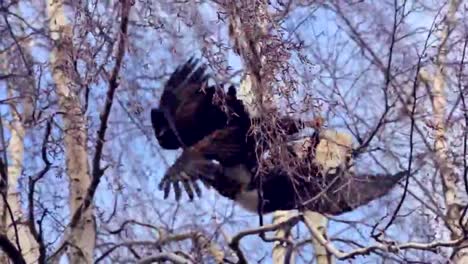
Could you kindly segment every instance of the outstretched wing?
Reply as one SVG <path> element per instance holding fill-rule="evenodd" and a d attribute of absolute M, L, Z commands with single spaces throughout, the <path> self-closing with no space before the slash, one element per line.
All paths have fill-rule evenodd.
<path fill-rule="evenodd" d="M 176 161 L 167 171 L 159 185 L 159 189 L 164 190 L 164 199 L 168 196 L 173 185 L 176 200 L 180 200 L 181 194 L 180 182 L 182 183 L 191 201 L 194 197 L 194 190 L 199 196 L 201 192 L 200 189 L 196 184 L 196 180 L 200 180 L 208 186 L 212 186 L 219 177 L 223 177 L 224 168 L 245 163 L 250 156 L 248 141 L 246 139 L 246 133 L 238 126 L 217 130 L 201 140 L 189 148 L 184 150 L 180 157 Z"/>
<path fill-rule="evenodd" d="M 176 69 L 171 75 L 164 88 L 161 98 L 159 108 L 166 112 L 172 118 L 174 118 L 178 107 L 188 98 L 195 95 L 207 82 L 208 75 L 205 74 L 206 66 L 204 65 L 197 67 L 199 60 L 192 58 L 190 58 L 186 63 Z"/>
<path fill-rule="evenodd" d="M 175 134 L 170 127 L 168 121 L 165 116 L 164 112 L 158 108 L 153 108 L 151 111 L 151 120 L 153 129 L 160 146 L 165 149 L 177 149 L 180 147 L 180 143 L 178 139 Z"/>
<path fill-rule="evenodd" d="M 267 172 L 261 174 L 263 197 L 263 201 L 258 201 L 263 203 L 262 210 L 264 214 L 279 210 L 305 209 L 325 214 L 338 215 L 355 209 L 381 197 L 389 193 L 392 189 L 406 174 L 406 172 L 400 172 L 394 175 L 356 175 L 350 172 L 324 175 L 320 173 L 319 167 L 309 169 L 310 177 L 296 177 L 285 171 L 279 168 L 274 168 Z"/>
<path fill-rule="evenodd" d="M 176 149 L 180 147 L 187 147 L 192 145 L 216 129 L 224 127 L 226 123 L 226 115 L 221 108 L 213 103 L 213 97 L 217 91 L 222 97 L 224 94 L 222 89 L 214 86 L 208 87 L 207 82 L 209 76 L 205 73 L 206 67 L 205 65 L 198 66 L 198 60 L 191 59 L 174 71 L 171 75 L 164 88 L 161 98 L 159 107 L 152 109 L 151 114 L 152 125 L 157 139 L 162 147 L 168 149 Z"/>
<path fill-rule="evenodd" d="M 364 174 L 358 175 L 348 171 L 338 171 L 337 173 L 318 176 L 310 182 L 301 182 L 305 188 L 300 188 L 301 193 L 297 204 L 307 209 L 323 213 L 336 215 L 351 211 L 383 196 L 390 192 L 394 187 L 408 172 L 400 172 L 393 175 L 378 175 Z"/>

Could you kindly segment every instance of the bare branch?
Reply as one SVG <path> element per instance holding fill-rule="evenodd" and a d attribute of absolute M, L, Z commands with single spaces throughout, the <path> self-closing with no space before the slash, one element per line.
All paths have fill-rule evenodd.
<path fill-rule="evenodd" d="M 120 34 L 120 38 L 117 49 L 116 62 L 109 79 L 108 89 L 103 109 L 100 115 L 101 123 L 97 135 L 97 140 L 95 154 L 92 163 L 92 181 L 82 204 L 81 204 L 73 215 L 70 225 L 72 228 L 78 224 L 82 212 L 88 209 L 92 202 L 94 195 L 99 184 L 100 180 L 104 173 L 104 169 L 101 166 L 102 153 L 104 148 L 106 131 L 115 93 L 119 85 L 118 79 L 125 52 L 127 37 L 129 15 L 131 7 L 131 0 L 125 0 L 121 2 L 121 13 Z"/>
<path fill-rule="evenodd" d="M 361 144 L 357 150 L 355 150 L 355 156 L 362 151 L 367 148 L 372 140 L 385 122 L 386 117 L 392 107 L 389 103 L 388 92 L 392 76 L 391 72 L 392 68 L 392 61 L 394 50 L 395 42 L 398 26 L 397 18 L 399 9 L 397 0 L 394 0 L 394 11 L 393 24 L 390 43 L 388 59 L 386 69 L 384 73 L 385 77 L 384 85 L 383 89 L 385 101 L 385 109 L 373 131 L 371 131 L 368 137 L 365 141 L 359 143 Z"/>
<path fill-rule="evenodd" d="M 279 228 L 290 227 L 294 226 L 302 217 L 302 215 L 297 215 L 291 217 L 285 221 L 274 224 L 264 225 L 258 228 L 245 230 L 238 233 L 230 239 L 229 244 L 230 248 L 235 252 L 239 259 L 239 263 L 247 263 L 247 262 L 241 249 L 240 248 L 240 240 L 245 237 L 251 235 L 260 234 L 271 231 L 275 231 L 279 229 Z M 270 241 L 279 241 L 284 242 L 289 240 L 278 238 L 274 238 Z"/>
<path fill-rule="evenodd" d="M 26 262 L 21 253 L 15 246 L 11 243 L 6 235 L 0 234 L 0 247 L 7 255 L 14 264 L 26 264 Z"/>
<path fill-rule="evenodd" d="M 414 249 L 421 250 L 430 250 L 435 249 L 441 247 L 450 247 L 457 246 L 465 240 L 462 238 L 458 239 L 449 241 L 435 241 L 431 243 L 421 243 L 411 242 L 402 244 L 390 243 L 386 244 L 380 243 L 370 246 L 353 250 L 353 251 L 346 253 L 339 250 L 333 245 L 333 243 L 324 238 L 320 231 L 313 226 L 307 225 L 313 237 L 317 239 L 327 250 L 337 258 L 341 260 L 350 259 L 360 255 L 367 255 L 374 252 L 379 250 L 386 252 L 397 252 L 400 250 Z"/>
<path fill-rule="evenodd" d="M 194 263 L 174 253 L 159 253 L 161 254 L 154 255 L 152 256 L 139 261 L 138 264 L 150 264 L 155 262 L 168 261 L 169 261 L 175 264 L 190 264 Z"/>
<path fill-rule="evenodd" d="M 189 233 L 179 234 L 168 236 L 164 236 L 155 241 L 130 241 L 122 243 L 116 244 L 111 247 L 107 250 L 100 256 L 96 258 L 95 263 L 98 263 L 102 261 L 115 250 L 121 247 L 126 247 L 128 248 L 132 246 L 142 245 L 146 246 L 157 247 L 161 247 L 170 243 L 174 242 L 178 242 L 190 239 L 195 240 L 196 236 L 197 238 L 197 234 L 198 233 L 194 232 L 193 233 Z"/>
<path fill-rule="evenodd" d="M 422 60 L 425 56 L 426 50 L 429 45 L 429 41 L 432 34 L 432 28 L 436 22 L 433 21 L 425 42 L 423 49 L 418 57 L 418 60 L 414 77 L 412 90 L 412 94 L 413 102 L 410 115 L 411 121 L 410 130 L 409 149 L 408 172 L 409 173 L 406 177 L 403 194 L 397 206 L 397 207 L 392 215 L 390 220 L 383 229 L 376 235 L 373 234 L 372 236 L 377 239 L 384 234 L 384 233 L 393 223 L 396 218 L 398 213 L 403 205 L 408 191 L 410 174 L 412 169 L 413 160 L 414 142 L 414 132 L 416 120 L 415 121 L 415 116 L 417 104 L 417 90 L 419 83 L 420 70 L 422 66 Z"/>
<path fill-rule="evenodd" d="M 29 188 L 28 197 L 29 207 L 28 216 L 29 220 L 28 223 L 30 231 L 32 235 L 38 244 L 39 248 L 39 256 L 38 263 L 41 264 L 46 263 L 46 248 L 42 232 L 38 232 L 36 226 L 36 222 L 34 212 L 35 205 L 34 204 L 34 199 L 35 187 L 36 183 L 44 177 L 48 173 L 50 169 L 52 164 L 49 160 L 47 156 L 47 145 L 49 137 L 51 133 L 52 127 L 52 119 L 47 122 L 44 138 L 42 144 L 41 155 L 42 153 L 42 159 L 44 163 L 44 167 L 35 177 L 31 177 L 29 181 Z M 41 228 L 42 221 L 41 219 L 38 224 Z M 43 218 L 47 212 L 44 210 Z"/>

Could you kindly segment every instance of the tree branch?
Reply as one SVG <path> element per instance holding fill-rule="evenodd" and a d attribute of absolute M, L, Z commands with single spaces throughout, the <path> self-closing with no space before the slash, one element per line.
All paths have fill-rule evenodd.
<path fill-rule="evenodd" d="M 154 255 L 137 262 L 137 264 L 150 264 L 156 262 L 160 262 L 169 261 L 175 264 L 192 264 L 193 262 L 182 257 L 174 253 L 159 253 L 161 254 Z"/>
<path fill-rule="evenodd" d="M 29 187 L 28 200 L 29 204 L 28 213 L 28 219 L 29 217 L 28 225 L 31 233 L 38 244 L 39 248 L 39 256 L 38 263 L 42 264 L 46 263 L 46 249 L 43 238 L 42 233 L 37 231 L 35 218 L 34 211 L 34 197 L 35 187 L 36 183 L 44 177 L 50 169 L 52 164 L 49 160 L 47 156 L 47 144 L 49 137 L 51 133 L 52 125 L 52 118 L 47 123 L 44 138 L 42 143 L 42 147 L 41 152 L 42 159 L 45 165 L 43 169 L 34 177 L 30 177 L 29 182 Z M 43 222 L 41 219 L 39 225 Z M 47 214 L 45 210 L 44 215 Z"/>
<path fill-rule="evenodd" d="M 100 256 L 96 258 L 95 262 L 96 264 L 102 261 L 115 250 L 121 247 L 129 247 L 138 245 L 143 246 L 161 247 L 162 246 L 172 242 L 176 242 L 185 240 L 190 239 L 194 240 L 197 234 L 195 231 L 194 233 L 190 233 L 180 234 L 164 237 L 162 237 L 155 241 L 130 241 L 117 244 L 114 245 L 107 250 Z"/>
<path fill-rule="evenodd" d="M 117 49 L 116 62 L 109 79 L 108 91 L 107 92 L 104 107 L 100 115 L 100 126 L 97 132 L 97 139 L 96 148 L 92 163 L 92 180 L 83 202 L 73 215 L 70 225 L 71 227 L 75 227 L 78 223 L 81 215 L 91 204 L 100 181 L 100 180 L 104 173 L 105 169 L 101 168 L 101 164 L 102 154 L 105 142 L 105 137 L 108 121 L 112 107 L 115 93 L 119 85 L 118 79 L 125 52 L 128 27 L 129 16 L 131 5 L 131 0 L 123 0 L 121 3 L 121 13 L 120 34 L 120 38 Z"/>
<path fill-rule="evenodd" d="M 409 141 L 410 147 L 408 165 L 408 174 L 406 177 L 403 194 L 390 220 L 383 229 L 376 235 L 372 235 L 375 239 L 379 239 L 379 238 L 393 223 L 405 200 L 408 191 L 409 183 L 409 177 L 412 169 L 414 146 L 414 131 L 416 122 L 415 117 L 417 102 L 417 90 L 419 83 L 420 70 L 422 66 L 422 58 L 424 58 L 428 47 L 430 38 L 432 35 L 433 30 L 432 30 L 435 25 L 435 21 L 433 21 L 428 34 L 425 41 L 423 49 L 421 53 L 418 57 L 418 61 L 417 63 L 416 70 L 413 82 L 412 93 L 413 102 L 411 111 L 410 116 L 411 120 L 410 131 L 410 137 Z"/>
<path fill-rule="evenodd" d="M 465 240 L 461 238 L 455 240 L 445 241 L 435 241 L 431 243 L 424 243 L 410 242 L 402 244 L 390 243 L 378 243 L 374 245 L 366 247 L 356 249 L 350 252 L 345 253 L 339 250 L 334 246 L 332 242 L 324 238 L 318 229 L 313 226 L 307 226 L 312 235 L 333 255 L 340 260 L 351 259 L 357 256 L 362 255 L 368 255 L 373 252 L 378 250 L 386 252 L 397 252 L 400 250 L 414 249 L 419 250 L 428 250 L 435 249 L 441 247 L 453 247 L 458 245 Z"/>
<path fill-rule="evenodd" d="M 26 264 L 26 262 L 21 253 L 13 244 L 8 238 L 6 235 L 1 234 L 0 237 L 0 247 L 7 255 L 14 264 Z"/>
<path fill-rule="evenodd" d="M 247 263 L 244 255 L 240 247 L 240 240 L 245 237 L 251 235 L 260 234 L 271 231 L 275 231 L 281 228 L 289 226 L 293 226 L 299 222 L 302 218 L 302 214 L 298 214 L 289 218 L 289 219 L 283 222 L 268 225 L 264 225 L 258 228 L 245 230 L 238 233 L 233 237 L 229 241 L 229 247 L 235 252 L 239 259 L 239 263 Z M 286 242 L 292 243 L 288 240 L 277 238 L 271 240 L 276 241 Z"/>

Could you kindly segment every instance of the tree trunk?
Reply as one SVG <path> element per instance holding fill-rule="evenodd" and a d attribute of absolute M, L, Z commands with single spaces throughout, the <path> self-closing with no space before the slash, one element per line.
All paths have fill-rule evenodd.
<path fill-rule="evenodd" d="M 266 49 L 266 41 L 273 39 L 268 34 L 268 3 L 264 0 L 254 2 L 244 1 L 227 1 L 225 7 L 231 15 L 229 18 L 229 34 L 234 46 L 234 51 L 239 55 L 243 62 L 245 70 L 238 94 L 238 97 L 242 99 L 251 116 L 257 116 L 267 114 L 275 106 L 273 102 L 272 89 L 275 85 L 273 76 L 278 70 L 278 65 L 266 63 L 268 55 Z"/>
<path fill-rule="evenodd" d="M 28 227 L 25 223 L 27 220 L 22 210 L 20 193 L 18 189 L 19 181 L 23 169 L 24 147 L 24 138 L 26 130 L 23 121 L 29 118 L 29 112 L 25 109 L 29 109 L 31 102 L 27 99 L 29 95 L 26 91 L 34 90 L 29 87 L 19 87 L 19 94 L 14 94 L 12 81 L 7 81 L 8 94 L 10 98 L 19 97 L 19 100 L 10 103 L 10 111 L 12 119 L 8 127 L 10 135 L 10 139 L 7 145 L 8 160 L 7 177 L 8 175 L 6 193 L 1 194 L 6 196 L 7 204 L 4 204 L 4 200 L 0 199 L 1 208 L 2 212 L 1 223 L 2 230 L 0 232 L 6 234 L 9 240 L 15 245 L 19 243 L 22 254 L 27 263 L 33 263 L 37 262 L 39 256 L 38 245 L 34 239 Z M 0 57 L 0 61 L 6 62 L 0 65 L 0 69 L 4 70 L 8 69 L 7 61 L 14 61 L 12 52 L 8 52 Z M 20 85 L 28 85 L 35 84 L 33 80 L 28 79 Z M 5 258 L 0 259 L 4 264 Z M 19 112 L 22 107 L 23 113 Z M 10 214 L 10 210 L 13 215 Z"/>
<path fill-rule="evenodd" d="M 239 0 L 240 8 L 233 1 L 231 5 L 226 4 L 226 8 L 231 12 L 229 30 L 230 36 L 234 43 L 234 48 L 237 54 L 239 54 L 245 64 L 246 72 L 244 78 L 241 82 L 241 88 L 239 92 L 239 98 L 242 98 L 251 115 L 257 115 L 258 111 L 264 117 L 270 115 L 270 110 L 276 108 L 273 103 L 272 88 L 276 85 L 275 72 L 281 70 L 281 63 L 266 63 L 267 57 L 275 57 L 276 59 L 270 61 L 282 61 L 278 58 L 282 55 L 289 53 L 285 51 L 276 50 L 274 54 L 268 54 L 265 41 L 276 41 L 269 35 L 268 28 L 268 5 L 266 1 L 257 1 L 255 6 Z M 348 149 L 329 141 L 324 140 L 319 146 L 318 162 L 322 164 L 326 169 L 338 166 L 345 161 L 345 156 Z M 306 212 L 306 220 L 308 224 L 313 224 L 326 235 L 327 220 L 324 216 L 311 212 Z M 328 263 L 332 263 L 331 257 L 326 251 L 321 244 L 314 239 L 314 248 L 316 249 L 317 259 L 320 264 Z M 273 250 L 273 263 L 284 263 L 287 249 L 277 242 Z M 351 139 L 348 135 L 338 133 L 331 134 L 331 138 L 337 140 L 338 144 L 343 143 L 348 148 L 351 144 Z M 287 220 L 292 215 L 291 211 L 277 211 L 274 216 L 273 222 L 276 223 Z M 276 238 L 287 238 L 289 235 L 289 230 L 285 229 L 281 229 L 276 232 Z M 275 118 L 266 118 L 271 124 Z M 294 263 L 293 256 L 290 261 Z"/>
<path fill-rule="evenodd" d="M 310 211 L 305 211 L 304 216 L 305 224 L 309 226 L 314 226 L 326 239 L 326 232 L 328 223 L 328 219 L 324 216 L 318 213 Z M 314 249 L 315 259 L 317 264 L 333 264 L 334 262 L 332 256 L 322 244 L 313 236 L 312 242 Z"/>
<path fill-rule="evenodd" d="M 68 52 L 73 48 L 72 39 L 72 29 L 65 15 L 62 1 L 57 1 L 49 0 L 47 4 L 47 11 L 49 19 L 49 27 L 52 32 L 52 38 L 56 43 L 50 55 L 50 59 L 53 70 L 53 78 L 55 82 L 60 108 L 63 113 L 62 117 L 64 125 L 64 142 L 66 154 L 66 168 L 70 183 L 70 192 L 69 203 L 71 215 L 73 215 L 82 203 L 91 179 L 89 169 L 87 147 L 87 131 L 86 120 L 82 111 L 79 98 L 73 88 L 73 81 L 68 74 L 72 72 L 72 60 Z M 68 242 L 72 245 L 68 247 L 68 254 L 70 263 L 92 263 L 96 237 L 96 229 L 92 206 L 90 206 L 86 211 L 81 213 L 81 218 L 78 224 L 70 230 Z"/>
<path fill-rule="evenodd" d="M 352 139 L 350 135 L 331 130 L 325 130 L 320 133 L 321 137 L 320 141 L 316 149 L 316 157 L 315 162 L 321 165 L 324 170 L 330 172 L 335 168 L 347 165 L 346 161 L 350 152 L 352 145 Z M 316 227 L 325 238 L 327 237 L 326 233 L 328 222 L 328 220 L 325 216 L 315 212 L 307 211 L 304 214 L 305 225 Z M 314 236 L 312 239 L 316 261 L 319 264 L 330 264 L 334 263 L 332 255 L 326 249 Z M 353 168 L 347 168 L 347 170 L 351 170 Z"/>
<path fill-rule="evenodd" d="M 8 210 L 6 210 L 5 227 L 6 227 L 7 235 L 11 242 L 17 239 L 21 247 L 21 251 L 27 263 L 33 263 L 37 261 L 38 257 L 38 246 L 30 232 L 28 226 L 23 223 L 27 220 L 23 214 L 21 206 L 20 193 L 18 189 L 18 182 L 21 175 L 24 155 L 24 143 L 25 129 L 20 118 L 18 113 L 14 110 L 10 110 L 13 116 L 9 131 L 11 136 L 8 146 L 9 157 L 8 176 L 7 202 L 14 216 L 13 222 Z M 16 226 L 18 233 L 18 238 L 17 238 L 14 226 Z"/>
<path fill-rule="evenodd" d="M 446 214 L 448 226 L 451 232 L 451 238 L 456 239 L 463 235 L 462 229 L 459 225 L 459 220 L 461 216 L 461 211 L 462 207 L 458 193 L 459 176 L 455 171 L 454 166 L 448 158 L 448 149 L 446 140 L 445 117 L 447 105 L 445 92 L 446 87 L 445 72 L 445 65 L 448 51 L 447 44 L 450 34 L 455 25 L 456 13 L 461 2 L 456 0 L 450 0 L 445 22 L 442 29 L 439 34 L 440 39 L 440 43 L 436 60 L 436 70 L 432 85 L 433 99 L 433 116 L 435 127 L 435 150 L 437 165 L 440 170 L 440 174 L 442 182 L 445 202 L 446 206 Z M 468 263 L 468 249 L 466 245 L 455 249 L 455 253 L 452 258 L 453 263 Z"/>
<path fill-rule="evenodd" d="M 276 241 L 274 244 L 272 255 L 273 261 L 274 264 L 281 264 L 286 263 L 285 257 L 287 257 L 288 249 L 282 242 Z M 275 211 L 273 217 L 273 224 L 284 222 L 288 220 L 296 215 L 293 211 Z M 290 233 L 291 226 L 285 226 L 275 231 L 275 238 L 289 239 L 291 238 Z M 295 263 L 295 259 L 294 252 L 291 252 L 291 256 L 289 256 L 289 263 Z"/>

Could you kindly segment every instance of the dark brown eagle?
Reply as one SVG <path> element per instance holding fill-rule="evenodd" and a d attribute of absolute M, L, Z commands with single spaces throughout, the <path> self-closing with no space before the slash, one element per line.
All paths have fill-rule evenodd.
<path fill-rule="evenodd" d="M 157 139 L 161 147 L 167 149 L 176 149 L 182 147 L 184 151 L 175 164 L 171 167 L 161 183 L 161 188 L 165 189 L 166 198 L 173 184 L 177 199 L 181 195 L 179 181 L 183 184 L 191 199 L 194 199 L 190 183 L 199 195 L 201 190 L 192 179 L 205 179 L 201 175 L 215 174 L 219 166 L 214 166 L 212 161 L 221 163 L 225 168 L 242 164 L 252 170 L 256 165 L 255 149 L 256 145 L 254 138 L 249 132 L 252 120 L 242 101 L 238 99 L 236 89 L 231 85 L 226 93 L 221 86 L 208 86 L 208 76 L 205 72 L 206 66 L 198 66 L 198 60 L 190 59 L 172 73 L 164 88 L 158 108 L 152 109 L 151 114 L 152 125 Z M 287 136 L 296 133 L 304 126 L 304 122 L 283 116 L 280 120 L 280 128 Z"/>
<path fill-rule="evenodd" d="M 327 174 L 318 166 L 304 164 L 293 172 L 284 169 L 280 167 L 271 167 L 265 171 L 261 171 L 257 177 L 244 167 L 237 167 L 235 172 L 230 168 L 217 176 L 216 178 L 210 179 L 211 185 L 222 195 L 238 204 L 245 209 L 252 212 L 261 212 L 265 214 L 280 210 L 305 209 L 325 214 L 337 215 L 351 211 L 385 195 L 405 176 L 407 172 L 401 172 L 391 175 L 356 174 L 349 170 L 341 168 Z"/>
<path fill-rule="evenodd" d="M 200 197 L 201 191 L 197 184 L 198 180 L 214 188 L 222 195 L 238 203 L 250 211 L 266 213 L 281 210 L 304 208 L 322 213 L 339 214 L 352 210 L 373 200 L 387 193 L 406 174 L 402 171 L 391 177 L 382 177 L 378 175 L 356 175 L 347 169 L 340 169 L 332 173 L 324 173 L 322 169 L 313 162 L 314 148 L 310 149 L 310 159 L 306 159 L 291 172 L 279 166 L 273 166 L 256 174 L 256 168 L 258 164 L 257 156 L 255 152 L 256 140 L 249 132 L 254 117 L 246 110 L 242 101 L 237 98 L 235 88 L 231 85 L 226 94 L 221 86 L 208 86 L 204 66 L 197 67 L 197 62 L 191 59 L 172 74 L 164 89 L 159 108 L 152 110 L 151 114 L 154 131 L 161 147 L 168 149 L 184 148 L 182 154 L 167 171 L 159 186 L 164 192 L 164 198 L 168 198 L 172 186 L 177 200 L 181 199 L 181 184 L 192 201 L 195 191 Z M 287 135 L 297 133 L 304 124 L 300 121 L 284 117 L 280 123 Z M 312 139 L 317 143 L 317 134 Z"/>

